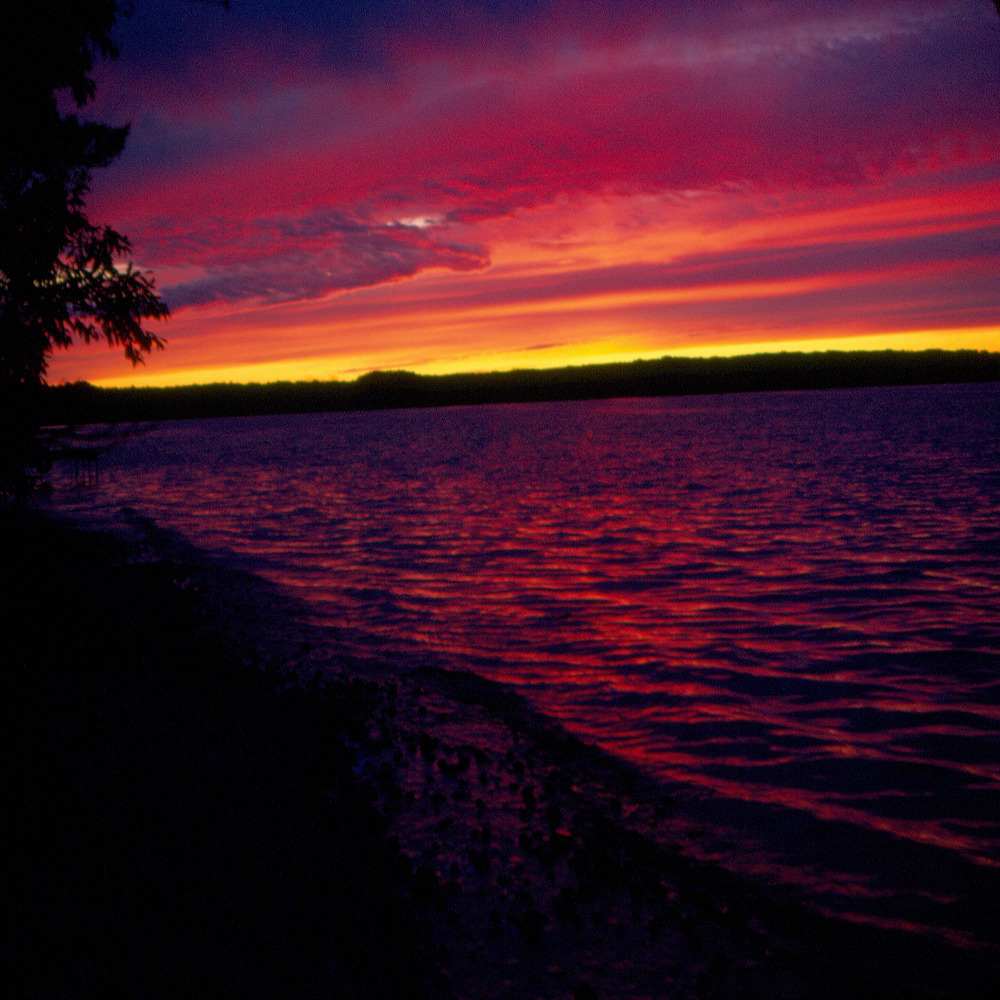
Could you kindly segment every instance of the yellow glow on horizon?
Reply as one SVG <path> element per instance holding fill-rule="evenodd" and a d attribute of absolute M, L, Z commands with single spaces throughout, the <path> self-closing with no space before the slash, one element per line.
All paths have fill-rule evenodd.
<path fill-rule="evenodd" d="M 942 331 L 924 331 L 847 336 L 813 339 L 708 345 L 686 348 L 670 349 L 667 354 L 686 357 L 730 357 L 758 353 L 833 351 L 876 351 L 880 350 L 919 351 L 932 349 L 1000 351 L 1000 326 L 973 329 Z"/>
<path fill-rule="evenodd" d="M 470 353 L 460 357 L 430 361 L 402 356 L 323 356 L 241 365 L 183 369 L 159 372 L 136 372 L 129 375 L 92 380 L 94 385 L 105 387 L 149 386 L 162 387 L 227 382 L 234 383 L 352 379 L 367 371 L 378 369 L 404 369 L 423 374 L 445 374 L 508 370 L 516 368 L 543 368 L 656 359 L 666 356 L 690 357 L 730 357 L 761 353 L 879 350 L 918 351 L 930 349 L 1000 351 L 1000 326 L 957 330 L 939 330 L 752 342 L 708 343 L 691 346 L 663 346 L 639 350 L 627 339 L 556 345 L 537 349 Z"/>

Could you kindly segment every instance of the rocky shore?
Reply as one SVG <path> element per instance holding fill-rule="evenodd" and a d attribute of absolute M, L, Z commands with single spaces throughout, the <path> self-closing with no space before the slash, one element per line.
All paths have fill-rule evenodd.
<path fill-rule="evenodd" d="M 3 509 L 5 575 L 14 585 L 5 610 L 7 816 L 14 837 L 4 872 L 13 930 L 2 945 L 9 978 L 22 996 L 456 997 L 495 998 L 907 997 L 988 996 L 992 960 L 822 918 L 747 882 L 688 860 L 668 799 L 651 781 L 570 737 L 507 690 L 469 675 L 387 664 L 380 671 L 336 659 L 304 630 L 292 648 L 272 627 L 282 599 L 260 581 L 225 573 L 193 558 L 68 529 L 19 508 Z"/>

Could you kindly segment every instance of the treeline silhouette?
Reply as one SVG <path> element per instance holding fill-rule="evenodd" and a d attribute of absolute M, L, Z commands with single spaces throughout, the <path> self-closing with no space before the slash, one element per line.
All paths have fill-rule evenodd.
<path fill-rule="evenodd" d="M 406 371 L 374 371 L 350 382 L 332 381 L 252 383 L 221 383 L 164 388 L 99 388 L 84 382 L 45 387 L 42 399 L 43 423 L 69 425 L 192 418 L 591 399 L 1000 381 L 1000 352 L 927 350 L 918 352 L 881 351 L 760 354 L 723 358 L 691 359 L 675 357 L 583 366 L 444 375 L 422 375 Z"/>

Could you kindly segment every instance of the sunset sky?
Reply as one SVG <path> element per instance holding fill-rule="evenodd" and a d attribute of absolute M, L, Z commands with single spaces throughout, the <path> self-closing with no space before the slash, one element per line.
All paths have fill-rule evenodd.
<path fill-rule="evenodd" d="M 95 345 L 56 352 L 47 379 L 142 384 L 354 377 L 375 367 L 445 372 L 776 349 L 974 347 L 1000 351 L 1000 16 L 989 0 L 727 0 L 232 0 L 231 9 L 182 0 L 136 0 L 134 17 L 116 29 L 122 58 L 96 68 L 97 98 L 84 115 L 132 128 L 125 155 L 94 179 L 88 215 L 130 236 L 136 264 L 151 271 L 174 316 L 156 329 L 169 344 L 135 371 L 119 352 Z"/>

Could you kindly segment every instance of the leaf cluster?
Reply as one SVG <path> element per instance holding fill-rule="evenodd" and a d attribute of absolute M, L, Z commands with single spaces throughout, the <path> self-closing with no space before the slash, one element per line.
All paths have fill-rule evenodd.
<path fill-rule="evenodd" d="M 133 364 L 164 341 L 142 327 L 143 320 L 166 318 L 169 309 L 156 295 L 153 278 L 120 261 L 132 252 L 128 239 L 110 227 L 91 224 L 84 211 L 93 171 L 108 165 L 122 153 L 129 128 L 79 120 L 74 113 L 63 114 L 59 103 L 71 99 L 80 109 L 95 96 L 95 83 L 91 75 L 96 59 L 118 56 L 110 34 L 116 18 L 129 10 L 115 0 L 16 0 L 0 40 L 0 84 L 4 98 L 0 115 L 0 330 L 3 380 L 16 386 L 41 382 L 54 347 L 68 347 L 75 337 L 87 342 L 103 338 L 111 346 L 121 346 Z"/>
<path fill-rule="evenodd" d="M 108 226 L 92 224 L 84 210 L 93 171 L 108 166 L 121 154 L 130 129 L 80 119 L 70 108 L 83 108 L 96 94 L 92 73 L 96 60 L 118 56 L 111 34 L 117 17 L 129 14 L 129 6 L 115 0 L 13 0 L 5 9 L 0 35 L 0 401 L 3 419 L 0 437 L 0 493 L 23 496 L 33 480 L 30 471 L 45 462 L 36 442 L 38 396 L 53 349 L 69 347 L 73 341 L 105 340 L 109 346 L 120 346 L 133 365 L 165 341 L 142 326 L 145 320 L 166 318 L 170 310 L 157 295 L 152 276 L 136 270 L 128 259 L 132 248 L 127 238 Z"/>

